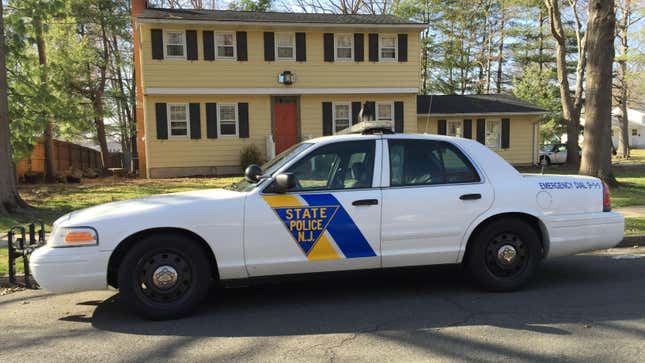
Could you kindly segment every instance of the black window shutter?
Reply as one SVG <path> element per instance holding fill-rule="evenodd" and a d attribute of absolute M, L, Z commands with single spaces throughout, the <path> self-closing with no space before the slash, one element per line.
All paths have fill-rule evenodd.
<path fill-rule="evenodd" d="M 476 131 L 477 137 L 477 141 L 485 145 L 485 119 L 477 119 L 477 127 Z"/>
<path fill-rule="evenodd" d="M 216 103 L 206 103 L 206 120 L 207 138 L 218 138 L 217 121 L 217 107 Z"/>
<path fill-rule="evenodd" d="M 354 59 L 356 62 L 360 62 L 364 61 L 364 34 L 362 33 L 355 33 L 354 36 Z"/>
<path fill-rule="evenodd" d="M 373 101 L 366 101 L 364 105 L 363 115 L 366 120 L 374 120 L 376 119 L 375 108 L 375 102 Z"/>
<path fill-rule="evenodd" d="M 306 61 L 306 33 L 302 32 L 298 32 L 295 34 L 296 46 L 296 61 L 298 61 L 302 62 Z"/>
<path fill-rule="evenodd" d="M 211 61 L 215 59 L 214 54 L 214 32 L 212 31 L 203 31 L 203 40 L 204 56 L 204 60 L 207 60 Z"/>
<path fill-rule="evenodd" d="M 327 62 L 333 62 L 334 60 L 334 34 L 332 33 L 325 33 L 324 36 L 324 61 Z"/>
<path fill-rule="evenodd" d="M 379 37 L 377 33 L 370 33 L 369 36 L 369 61 L 376 62 L 379 60 Z"/>
<path fill-rule="evenodd" d="M 247 32 L 242 31 L 238 31 L 237 33 L 236 31 L 236 44 L 237 60 L 240 61 L 247 61 L 248 59 L 247 42 Z"/>
<path fill-rule="evenodd" d="M 468 119 L 464 119 L 466 120 L 463 120 L 463 137 L 468 139 L 472 139 L 472 120 Z"/>
<path fill-rule="evenodd" d="M 189 106 L 190 128 L 190 139 L 201 139 L 200 110 L 200 103 L 190 103 Z"/>
<path fill-rule="evenodd" d="M 397 133 L 403 133 L 404 131 L 404 103 L 400 101 L 396 101 L 395 103 L 394 101 L 394 131 Z"/>
<path fill-rule="evenodd" d="M 408 60 L 408 35 L 406 34 L 398 34 L 398 61 L 401 62 L 407 62 Z"/>
<path fill-rule="evenodd" d="M 168 133 L 167 112 L 166 103 L 155 103 L 156 113 L 156 123 L 157 139 L 168 139 Z"/>
<path fill-rule="evenodd" d="M 506 149 L 510 147 L 510 119 L 504 117 L 501 121 L 501 148 Z"/>
<path fill-rule="evenodd" d="M 323 131 L 323 136 L 332 135 L 333 131 L 332 130 L 333 119 L 332 110 L 332 103 L 330 102 L 323 102 L 322 105 L 322 109 L 323 123 L 322 127 Z"/>
<path fill-rule="evenodd" d="M 358 102 L 352 102 L 351 106 L 352 112 L 352 124 L 356 124 L 356 123 L 360 122 L 359 117 L 359 115 L 362 105 L 360 101 Z"/>
<path fill-rule="evenodd" d="M 161 29 L 151 29 L 151 37 L 152 55 L 152 59 L 164 59 L 163 42 L 163 33 Z"/>
<path fill-rule="evenodd" d="M 265 61 L 274 61 L 275 59 L 275 54 L 274 33 L 272 32 L 264 32 L 264 57 Z"/>
<path fill-rule="evenodd" d="M 437 127 L 437 134 L 441 135 L 445 135 L 447 134 L 446 130 L 447 128 L 447 124 L 446 120 L 438 120 Z"/>
<path fill-rule="evenodd" d="M 240 138 L 249 138 L 249 112 L 248 103 L 238 103 L 238 110 L 239 130 L 238 134 Z"/>
<path fill-rule="evenodd" d="M 197 32 L 194 30 L 186 30 L 186 44 L 187 56 L 187 60 L 196 60 L 198 59 L 197 36 Z"/>

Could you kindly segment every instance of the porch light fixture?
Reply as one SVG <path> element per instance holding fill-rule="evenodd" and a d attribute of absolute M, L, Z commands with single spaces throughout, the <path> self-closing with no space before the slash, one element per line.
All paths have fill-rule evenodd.
<path fill-rule="evenodd" d="M 295 74 L 290 71 L 286 70 L 278 75 L 278 81 L 280 84 L 289 85 L 293 84 L 295 81 Z"/>

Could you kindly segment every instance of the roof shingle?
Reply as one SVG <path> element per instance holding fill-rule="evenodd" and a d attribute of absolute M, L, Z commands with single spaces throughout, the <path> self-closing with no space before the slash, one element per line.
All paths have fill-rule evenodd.
<path fill-rule="evenodd" d="M 495 94 L 493 95 L 417 95 L 417 114 L 423 115 L 434 114 L 475 114 L 498 113 L 545 113 L 547 111 L 529 103 L 510 95 Z"/>

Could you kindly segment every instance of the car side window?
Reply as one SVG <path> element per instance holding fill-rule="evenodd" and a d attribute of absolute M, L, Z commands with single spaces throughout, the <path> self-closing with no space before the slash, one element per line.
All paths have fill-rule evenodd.
<path fill-rule="evenodd" d="M 351 189 L 368 188 L 372 186 L 375 150 L 375 144 L 373 140 L 340 142 L 323 146 L 315 150 L 297 162 L 286 171 L 295 174 L 297 186 L 289 191 L 335 190 L 340 189 Z"/>
<path fill-rule="evenodd" d="M 558 152 L 562 152 L 566 151 L 566 145 L 561 145 L 559 146 L 558 146 L 556 151 Z"/>
<path fill-rule="evenodd" d="M 477 182 L 481 179 L 475 169 L 466 156 L 452 144 L 440 141 L 422 140 L 389 140 L 390 174 L 390 186 L 407 186 Z"/>

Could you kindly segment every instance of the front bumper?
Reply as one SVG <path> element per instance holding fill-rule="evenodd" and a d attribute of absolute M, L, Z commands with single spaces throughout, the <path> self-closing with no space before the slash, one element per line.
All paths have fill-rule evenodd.
<path fill-rule="evenodd" d="M 613 248 L 621 242 L 624 236 L 624 218 L 621 214 L 613 212 L 598 212 L 596 213 L 589 213 L 569 215 L 562 215 L 550 217 L 545 219 L 549 235 L 549 249 L 547 257 L 556 257 L 576 254 L 578 253 L 609 248 Z"/>
<path fill-rule="evenodd" d="M 107 268 L 110 252 L 102 251 L 95 247 L 50 248 L 52 247 L 44 246 L 35 250 L 30 257 L 30 269 L 36 281 L 43 289 L 56 293 L 61 293 L 92 290 L 101 290 L 107 288 Z"/>

